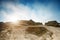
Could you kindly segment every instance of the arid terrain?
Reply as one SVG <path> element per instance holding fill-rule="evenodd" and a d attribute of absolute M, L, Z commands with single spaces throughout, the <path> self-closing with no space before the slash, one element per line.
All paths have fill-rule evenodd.
<path fill-rule="evenodd" d="M 19 23 L 14 24 L 9 22 L 5 23 L 1 22 L 0 25 L 0 40 L 60 40 L 60 28 L 59 27 L 55 27 L 51 26 L 42 25 L 42 23 L 36 23 L 31 20 L 29 21 L 21 21 L 19 25 Z"/>

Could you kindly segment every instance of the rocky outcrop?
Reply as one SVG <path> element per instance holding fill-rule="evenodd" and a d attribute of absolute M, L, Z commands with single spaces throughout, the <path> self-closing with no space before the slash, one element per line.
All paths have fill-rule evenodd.
<path fill-rule="evenodd" d="M 21 25 L 26 25 L 24 26 L 31 25 L 41 25 L 43 24 L 39 22 L 35 22 L 32 20 L 22 20 L 18 23 Z"/>
<path fill-rule="evenodd" d="M 0 32 L 6 28 L 5 25 L 5 23 L 1 22 L 0 23 Z"/>
<path fill-rule="evenodd" d="M 53 37 L 53 32 L 47 29 L 46 27 L 42 26 L 42 23 L 31 21 L 33 20 L 27 20 L 29 21 L 25 20 L 21 20 L 23 21 L 20 21 L 18 25 L 25 25 L 23 26 L 17 26 L 9 22 L 3 23 L 2 21 L 0 24 L 0 40 L 52 40 L 53 39 L 52 35 Z M 26 25 L 27 25 L 27 26 L 26 27 Z M 40 27 L 40 25 L 41 25 L 41 26 Z"/>
<path fill-rule="evenodd" d="M 60 23 L 58 23 L 59 25 L 60 28 Z"/>
<path fill-rule="evenodd" d="M 49 22 L 45 23 L 45 25 L 50 26 L 59 27 L 59 23 L 56 21 L 47 21 Z"/>
<path fill-rule="evenodd" d="M 32 37 L 33 40 L 52 40 L 53 39 L 52 35 L 53 37 L 53 32 L 52 32 L 48 30 L 44 27 L 28 27 L 26 30 L 26 35 L 28 39 L 28 36 L 31 40 Z M 35 39 L 35 37 L 36 37 L 36 38 Z M 40 39 L 38 39 L 38 38 L 39 38 Z"/>
<path fill-rule="evenodd" d="M 26 32 L 34 35 L 40 36 L 44 34 L 48 31 L 46 28 L 42 27 L 28 27 L 26 30 Z"/>
<path fill-rule="evenodd" d="M 34 23 L 37 25 L 44 25 L 42 23 L 38 22 Z"/>

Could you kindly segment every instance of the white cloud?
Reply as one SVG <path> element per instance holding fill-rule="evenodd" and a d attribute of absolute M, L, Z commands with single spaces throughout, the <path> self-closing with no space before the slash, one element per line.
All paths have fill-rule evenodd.
<path fill-rule="evenodd" d="M 53 20 L 52 18 L 53 16 L 53 12 L 51 10 L 49 5 L 47 6 L 40 4 L 36 3 L 38 4 L 33 5 L 34 7 L 35 10 L 36 8 L 36 13 L 38 21 L 43 22 L 44 23 L 48 21 Z"/>
<path fill-rule="evenodd" d="M 24 4 L 16 4 L 18 5 L 12 4 L 6 4 L 4 7 L 8 10 L 12 10 L 8 12 L 7 12 L 3 10 L 4 18 L 5 16 L 5 21 L 9 21 L 14 19 L 12 18 L 16 18 L 17 20 L 21 20 L 26 19 L 24 20 L 29 19 L 30 19 L 31 9 L 27 6 L 22 5 Z"/>
<path fill-rule="evenodd" d="M 3 10 L 3 13 L 5 18 L 5 21 L 10 21 L 10 20 L 13 20 L 13 18 L 16 20 L 17 19 L 17 20 L 28 20 L 31 19 L 35 21 L 43 22 L 43 23 L 46 22 L 47 20 L 50 20 L 52 16 L 52 12 L 48 8 L 42 5 L 37 5 L 37 4 L 36 5 L 33 5 L 34 9 L 31 9 L 29 6 L 26 5 L 23 5 L 23 4 L 11 4 L 11 3 L 6 4 L 4 6 L 7 10 L 11 10 L 9 12 L 7 12 Z M 16 18 L 16 19 L 15 18 Z"/>

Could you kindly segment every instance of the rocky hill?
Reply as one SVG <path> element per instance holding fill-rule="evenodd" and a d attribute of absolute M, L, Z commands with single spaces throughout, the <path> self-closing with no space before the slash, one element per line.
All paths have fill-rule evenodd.
<path fill-rule="evenodd" d="M 43 24 L 39 22 L 35 22 L 31 20 L 22 20 L 18 22 L 19 23 L 14 24 L 10 22 L 5 22 L 7 23 L 0 22 L 0 40 L 59 40 L 60 36 L 60 28 L 56 28 L 56 27 L 41 25 Z"/>
<path fill-rule="evenodd" d="M 56 21 L 47 21 L 49 22 L 45 23 L 45 25 L 49 26 L 60 27 L 60 24 Z"/>

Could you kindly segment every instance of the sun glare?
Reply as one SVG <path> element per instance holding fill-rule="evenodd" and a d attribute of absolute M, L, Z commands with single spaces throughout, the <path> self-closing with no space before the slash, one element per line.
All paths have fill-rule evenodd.
<path fill-rule="evenodd" d="M 6 21 L 15 23 L 16 21 L 17 23 L 18 17 L 14 15 L 13 16 L 11 15 L 9 16 L 7 16 L 7 20 Z"/>
<path fill-rule="evenodd" d="M 14 22 L 18 21 L 17 20 L 17 18 L 15 17 L 11 17 L 9 20 L 9 21 Z"/>

